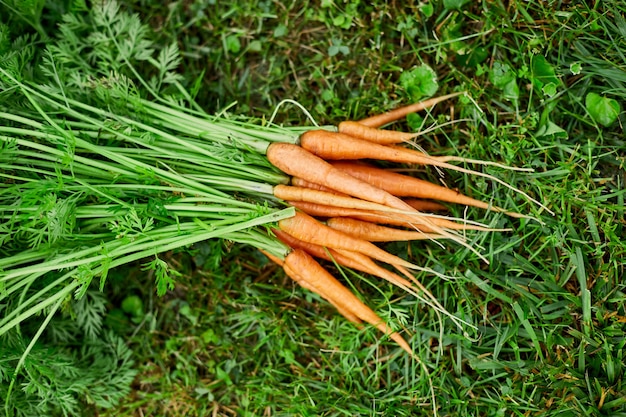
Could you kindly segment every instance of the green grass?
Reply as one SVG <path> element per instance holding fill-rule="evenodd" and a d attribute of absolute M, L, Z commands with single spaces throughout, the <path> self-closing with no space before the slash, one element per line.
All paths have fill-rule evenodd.
<path fill-rule="evenodd" d="M 439 94 L 465 90 L 473 100 L 454 99 L 426 116 L 424 125 L 468 118 L 472 121 L 448 126 L 423 137 L 421 145 L 433 153 L 454 154 L 535 168 L 532 174 L 483 168 L 544 201 L 554 213 L 553 217 L 493 182 L 447 172 L 444 183 L 472 196 L 539 217 L 541 221 L 516 220 L 471 209 L 467 215 L 513 231 L 502 233 L 468 235 L 489 261 L 488 265 L 460 246 L 425 243 L 391 245 L 390 250 L 454 277 L 450 282 L 424 275 L 418 277 L 449 311 L 478 328 L 458 329 L 445 320 L 442 339 L 437 316 L 430 308 L 384 283 L 360 279 L 344 271 L 349 283 L 382 316 L 402 325 L 428 373 L 373 329 L 355 329 L 320 298 L 298 287 L 254 250 L 225 241 L 196 245 L 191 253 L 174 252 L 163 258 L 181 274 L 174 289 L 161 298 L 155 296 L 154 278 L 138 266 L 114 271 L 106 288 L 106 327 L 123 338 L 132 351 L 136 374 L 131 391 L 116 408 L 88 407 L 110 416 L 306 415 L 432 415 L 431 385 L 440 415 L 513 416 L 626 416 L 625 358 L 626 354 L 626 258 L 624 113 L 609 127 L 599 124 L 584 103 L 589 92 L 622 102 L 626 92 L 626 7 L 619 1 L 596 2 L 594 8 L 572 2 L 479 2 L 447 1 L 397 3 L 348 1 L 294 2 L 228 2 L 135 0 L 124 3 L 152 26 L 160 45 L 176 42 L 183 53 L 182 73 L 188 86 L 199 80 L 197 99 L 206 110 L 217 111 L 236 102 L 230 112 L 269 117 L 280 100 L 295 99 L 323 125 L 382 112 L 411 100 L 400 74 L 425 63 L 438 75 Z M 277 114 L 278 121 L 291 125 L 307 123 L 299 109 L 285 105 Z M 55 13 L 44 13 L 44 31 L 53 36 Z M 394 128 L 409 129 L 422 121 L 395 124 Z M 438 180 L 435 170 L 424 170 L 424 177 Z M 128 296 L 138 296 L 141 302 L 132 307 Z"/>

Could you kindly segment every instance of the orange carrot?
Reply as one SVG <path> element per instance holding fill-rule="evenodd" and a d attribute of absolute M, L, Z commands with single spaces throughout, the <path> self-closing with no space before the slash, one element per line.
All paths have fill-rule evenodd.
<path fill-rule="evenodd" d="M 437 202 L 433 201 L 417 199 L 404 199 L 404 201 L 415 209 L 422 212 L 433 212 L 448 211 L 447 207 Z"/>
<path fill-rule="evenodd" d="M 377 264 L 369 257 L 361 253 L 339 249 L 335 251 L 335 253 L 349 260 L 354 264 L 353 268 L 369 274 L 383 279 L 401 288 L 414 296 L 419 297 L 413 287 L 413 283 L 416 283 L 420 289 L 427 293 L 426 289 L 411 275 L 411 282 L 393 272 L 381 267 Z M 405 269 L 401 268 L 401 270 L 406 271 Z"/>
<path fill-rule="evenodd" d="M 381 211 L 381 212 L 395 210 L 394 213 L 400 210 L 390 208 L 384 205 L 344 195 L 302 187 L 290 186 L 280 184 L 275 186 L 273 190 L 274 196 L 283 200 L 290 201 L 303 201 L 339 207 L 351 208 L 355 208 L 364 210 Z M 412 207 L 407 204 L 411 211 L 419 215 Z M 404 210 L 404 213 L 407 213 L 408 210 Z"/>
<path fill-rule="evenodd" d="M 418 281 L 413 276 L 409 274 L 410 281 L 378 265 L 370 258 L 364 254 L 340 249 L 336 250 L 305 242 L 295 238 L 285 233 L 278 229 L 273 229 L 273 233 L 284 243 L 294 249 L 301 249 L 313 256 L 322 259 L 333 262 L 337 262 L 337 264 L 381 278 L 399 287 L 409 293 L 419 298 L 419 294 L 413 289 L 413 283 L 426 294 L 429 299 L 433 300 L 433 304 L 437 305 L 438 303 L 426 288 Z M 404 268 L 399 269 L 404 273 L 408 273 Z"/>
<path fill-rule="evenodd" d="M 345 250 L 328 248 L 308 242 L 297 239 L 286 233 L 278 229 L 273 229 L 272 232 L 284 243 L 294 249 L 300 249 L 305 251 L 314 257 L 337 263 L 337 264 L 375 276 L 382 278 L 410 292 L 411 283 L 398 275 L 379 266 L 368 257 L 360 253 Z"/>
<path fill-rule="evenodd" d="M 283 269 L 288 276 L 295 281 L 302 287 L 321 296 L 338 310 L 341 315 L 358 326 L 362 323 L 361 319 L 355 314 L 338 303 L 332 296 L 327 293 L 327 288 L 323 288 L 319 289 L 310 284 L 300 273 L 295 271 L 287 265 L 283 265 Z"/>
<path fill-rule="evenodd" d="M 347 194 L 341 193 L 331 188 L 308 181 L 301 178 L 295 177 L 291 177 L 291 185 L 298 187 L 310 188 L 310 189 L 332 193 L 339 195 L 347 196 Z"/>
<path fill-rule="evenodd" d="M 343 121 L 337 126 L 338 132 L 357 138 L 384 145 L 398 144 L 409 141 L 420 135 L 420 133 L 412 133 L 380 129 L 367 126 L 355 121 Z"/>
<path fill-rule="evenodd" d="M 403 210 L 414 210 L 400 199 L 384 191 L 335 168 L 327 162 L 319 157 L 312 154 L 299 146 L 285 143 L 271 143 L 268 148 L 266 153 L 269 161 L 276 167 L 289 175 L 302 178 L 308 181 L 325 186 L 340 192 L 363 199 Z"/>
<path fill-rule="evenodd" d="M 397 162 L 401 162 L 416 163 L 424 165 L 433 165 L 438 162 L 436 157 L 431 157 L 421 152 L 396 146 L 387 146 L 352 137 L 342 133 L 329 131 L 320 129 L 304 132 L 300 137 L 300 145 L 313 154 L 325 160 L 343 160 L 376 159 Z"/>
<path fill-rule="evenodd" d="M 420 231 L 411 231 L 392 228 L 365 221 L 349 218 L 341 217 L 329 218 L 326 223 L 329 227 L 343 232 L 359 239 L 374 242 L 387 242 L 398 241 L 421 240 L 442 238 L 446 237 L 438 234 L 424 233 Z"/>
<path fill-rule="evenodd" d="M 352 121 L 343 121 L 338 126 L 338 132 L 355 138 L 382 145 L 388 145 L 390 146 L 410 141 L 426 132 L 411 133 L 379 129 L 362 125 L 361 123 Z M 503 169 L 519 171 L 533 171 L 533 168 L 521 168 L 508 166 L 494 162 L 467 158 L 449 155 L 432 157 L 439 162 L 459 162 L 475 164 L 495 166 Z M 422 152 L 416 151 L 418 155 L 427 155 Z"/>
<path fill-rule="evenodd" d="M 396 274 L 381 267 L 374 262 L 368 257 L 360 253 L 338 250 L 340 254 L 352 258 L 362 266 L 359 268 L 354 268 L 370 274 L 384 279 L 393 284 L 398 286 L 435 309 L 437 314 L 440 312 L 450 317 L 455 324 L 462 328 L 463 321 L 448 312 L 432 294 L 428 289 L 423 286 L 416 278 L 402 267 L 397 267 L 409 280 L 401 277 Z M 421 297 L 415 290 L 413 285 L 423 292 L 426 298 Z"/>
<path fill-rule="evenodd" d="M 309 255 L 304 251 L 295 248 L 285 259 L 285 265 L 288 270 L 292 271 L 304 281 L 316 290 L 321 290 L 324 295 L 331 301 L 342 309 L 351 313 L 358 318 L 374 326 L 394 340 L 400 347 L 413 356 L 413 352 L 408 343 L 398 333 L 393 331 L 375 312 L 368 307 L 343 285 L 338 281 L 320 265 Z"/>
<path fill-rule="evenodd" d="M 453 165 L 446 166 L 445 162 L 438 161 L 438 157 L 430 156 L 422 152 L 398 146 L 388 146 L 375 143 L 353 137 L 342 133 L 329 131 L 320 129 L 304 132 L 300 137 L 300 143 L 303 148 L 325 160 L 346 160 L 375 159 L 396 162 L 416 163 L 417 164 L 438 166 L 448 168 L 458 168 Z"/>
<path fill-rule="evenodd" d="M 389 225 L 410 227 L 424 233 L 441 233 L 441 228 L 452 230 L 498 231 L 506 231 L 502 229 L 491 229 L 485 226 L 465 223 L 459 223 L 439 217 L 415 217 L 399 213 L 389 213 L 377 211 L 354 209 L 325 205 L 307 202 L 291 201 L 286 201 L 291 205 L 312 216 L 319 217 L 349 217 L 369 222 Z"/>
<path fill-rule="evenodd" d="M 390 123 L 405 117 L 409 114 L 420 111 L 424 109 L 432 107 L 437 104 L 451 98 L 452 98 L 465 93 L 462 92 L 455 93 L 433 98 L 406 106 L 381 114 L 369 117 L 357 122 L 363 125 L 370 127 L 379 127 Z"/>
<path fill-rule="evenodd" d="M 454 322 L 459 326 L 461 321 L 449 313 L 445 309 L 431 293 L 411 274 L 404 268 L 395 266 L 397 269 L 410 279 L 408 280 L 378 265 L 370 258 L 363 254 L 346 250 L 327 248 L 317 245 L 299 240 L 278 229 L 273 229 L 272 232 L 285 244 L 294 249 L 300 249 L 305 251 L 315 257 L 329 261 L 336 262 L 340 265 L 372 275 L 381 278 L 402 289 L 415 297 L 420 299 L 437 310 L 451 317 Z M 426 295 L 426 299 L 422 298 L 415 290 L 413 284 Z M 341 313 L 349 319 L 350 319 L 346 314 Z"/>
<path fill-rule="evenodd" d="M 294 201 L 288 200 L 288 204 L 297 208 L 309 215 L 317 217 L 333 217 L 342 216 L 349 217 L 367 212 L 362 210 L 348 209 L 340 207 L 319 204 L 299 201 Z M 390 214 L 385 215 L 390 217 Z M 401 220 L 400 223 L 404 224 Z"/>
<path fill-rule="evenodd" d="M 298 239 L 326 247 L 337 249 L 346 249 L 352 251 L 363 253 L 377 260 L 393 265 L 400 265 L 411 269 L 420 268 L 415 265 L 385 251 L 370 242 L 355 238 L 344 233 L 333 229 L 325 225 L 308 215 L 297 211 L 295 216 L 278 221 L 279 228 L 288 234 Z"/>
<path fill-rule="evenodd" d="M 432 157 L 418 151 L 398 146 L 385 146 L 355 138 L 339 133 L 320 130 L 314 130 L 303 133 L 300 138 L 301 146 L 316 155 L 327 160 L 336 160 L 345 159 L 349 160 L 364 159 L 375 159 L 395 162 L 428 165 L 449 169 L 468 174 L 489 178 L 522 195 L 529 200 L 552 213 L 547 207 L 520 190 L 500 179 L 488 174 L 463 168 L 444 162 L 438 157 Z M 528 217 L 522 215 L 518 217 Z"/>
<path fill-rule="evenodd" d="M 346 259 L 347 263 L 344 263 L 343 257 L 337 253 L 333 248 L 325 248 L 322 246 L 300 240 L 279 229 L 272 229 L 272 233 L 274 233 L 278 239 L 293 249 L 300 249 L 305 251 L 315 257 L 330 261 L 333 260 L 334 255 L 339 255 L 334 258 L 339 264 L 351 268 L 355 266 L 349 263 L 351 262 Z"/>
<path fill-rule="evenodd" d="M 264 250 L 260 249 L 258 250 L 262 253 L 272 261 L 278 265 L 282 267 L 286 274 L 304 288 L 310 291 L 318 293 L 315 288 L 314 288 L 300 276 L 289 268 L 288 266 L 284 265 L 284 261 Z M 358 317 L 351 312 L 346 310 L 340 306 L 336 305 L 334 302 L 330 301 L 330 302 L 345 318 L 359 326 L 362 322 Z M 328 297 L 321 294 L 320 295 L 324 298 L 328 300 Z"/>
<path fill-rule="evenodd" d="M 272 232 L 285 244 L 294 249 L 300 249 L 305 251 L 314 257 L 337 263 L 337 264 L 375 276 L 386 280 L 413 294 L 410 282 L 394 273 L 379 266 L 367 256 L 361 253 L 338 249 L 327 248 L 308 242 L 297 239 L 286 233 L 278 229 L 273 229 Z"/>
<path fill-rule="evenodd" d="M 396 225 L 397 226 L 406 226 L 409 224 L 406 219 L 395 217 L 391 214 L 387 213 L 378 213 L 364 210 L 352 209 L 306 202 L 291 201 L 287 201 L 288 204 L 297 208 L 303 212 L 312 216 L 325 218 L 336 217 L 349 217 L 356 218 L 376 223 Z"/>
<path fill-rule="evenodd" d="M 332 165 L 358 178 L 399 197 L 413 197 L 436 200 L 476 207 L 505 213 L 514 217 L 521 217 L 519 213 L 510 212 L 482 201 L 471 198 L 462 194 L 457 191 L 417 178 L 374 167 L 369 165 L 347 161 L 337 161 Z"/>

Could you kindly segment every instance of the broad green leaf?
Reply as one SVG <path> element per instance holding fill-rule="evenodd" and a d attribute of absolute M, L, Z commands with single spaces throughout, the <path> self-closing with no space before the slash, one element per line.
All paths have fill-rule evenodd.
<path fill-rule="evenodd" d="M 135 295 L 130 295 L 132 296 L 128 296 L 122 301 L 121 308 L 123 311 L 133 317 L 143 316 L 144 313 L 143 308 L 143 302 L 141 298 Z"/>
<path fill-rule="evenodd" d="M 510 80 L 503 88 L 503 97 L 508 100 L 513 101 L 517 101 L 519 98 L 519 88 L 517 83 L 516 80 Z"/>
<path fill-rule="evenodd" d="M 411 129 L 413 131 L 418 131 L 422 129 L 424 125 L 424 118 L 418 113 L 411 113 L 407 115 L 406 120 L 408 125 Z"/>
<path fill-rule="evenodd" d="M 582 69 L 582 65 L 580 62 L 576 62 L 571 64 L 570 65 L 570 71 L 573 75 L 577 75 L 581 73 Z"/>
<path fill-rule="evenodd" d="M 544 85 L 542 89 L 543 93 L 547 96 L 549 97 L 553 97 L 556 94 L 557 90 L 557 85 L 551 82 L 549 83 Z"/>
<path fill-rule="evenodd" d="M 279 24 L 274 30 L 273 35 L 273 37 L 278 38 L 285 36 L 288 32 L 288 30 L 287 26 L 283 24 Z"/>
<path fill-rule="evenodd" d="M 565 139 L 569 136 L 566 131 L 548 119 L 547 122 L 540 126 L 538 130 L 535 134 L 538 137 L 550 137 L 556 139 L 558 138 Z"/>
<path fill-rule="evenodd" d="M 509 65 L 496 61 L 493 66 L 489 74 L 490 80 L 494 85 L 496 87 L 502 89 L 504 98 L 508 100 L 515 101 L 519 99 L 519 88 L 517 84 L 517 80 L 516 73 L 511 69 Z"/>
<path fill-rule="evenodd" d="M 238 53 L 241 49 L 241 43 L 237 35 L 230 35 L 225 38 L 225 45 L 228 51 L 232 53 Z"/>
<path fill-rule="evenodd" d="M 512 81 L 515 81 L 516 77 L 515 73 L 511 69 L 509 65 L 497 61 L 493 63 L 493 67 L 490 73 L 490 80 L 495 86 L 499 88 L 503 88 Z"/>
<path fill-rule="evenodd" d="M 409 71 L 402 73 L 399 80 L 402 87 L 408 94 L 412 101 L 417 101 L 425 97 L 429 97 L 435 94 L 438 88 L 437 76 L 433 69 L 426 65 L 421 65 Z"/>
<path fill-rule="evenodd" d="M 557 78 L 554 67 L 548 62 L 544 56 L 540 55 L 535 55 L 532 59 L 532 69 L 531 80 L 534 86 L 539 90 L 543 91 L 548 96 L 550 92 L 553 96 L 556 92 L 556 88 L 561 85 L 559 78 Z M 554 84 L 554 87 L 549 87 L 545 90 L 543 90 L 546 85 L 551 83 Z"/>
<path fill-rule="evenodd" d="M 420 7 L 420 11 L 428 18 L 432 16 L 434 13 L 434 8 L 432 4 L 430 3 L 425 3 Z"/>
<path fill-rule="evenodd" d="M 595 122 L 607 127 L 611 125 L 616 121 L 621 110 L 620 104 L 614 99 L 603 97 L 596 93 L 591 92 L 587 94 L 585 101 L 585 106 L 590 115 Z"/>

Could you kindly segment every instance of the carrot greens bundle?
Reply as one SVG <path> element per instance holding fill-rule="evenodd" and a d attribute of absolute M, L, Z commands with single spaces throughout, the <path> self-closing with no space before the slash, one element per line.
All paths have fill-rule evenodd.
<path fill-rule="evenodd" d="M 173 287 L 176 273 L 158 257 L 162 252 L 183 249 L 207 239 L 224 239 L 260 248 L 304 288 L 318 293 L 353 323 L 367 322 L 385 333 L 407 352 L 411 352 L 410 343 L 330 274 L 315 258 L 379 277 L 394 284 L 450 318 L 460 328 L 464 322 L 446 311 L 415 277 L 415 271 L 446 278 L 432 269 L 388 252 L 374 242 L 409 240 L 461 245 L 479 254 L 479 250 L 466 241 L 465 233 L 496 231 L 487 225 L 421 210 L 446 210 L 442 202 L 473 206 L 516 217 L 524 216 L 422 180 L 376 167 L 377 159 L 399 163 L 417 163 L 458 170 L 469 175 L 477 173 L 450 163 L 473 161 L 460 158 L 433 157 L 399 145 L 416 136 L 410 133 L 386 140 L 380 126 L 460 94 L 455 93 L 359 122 L 347 122 L 335 128 L 286 127 L 247 118 L 205 114 L 176 71 L 179 60 L 175 45 L 162 49 L 157 58 L 136 17 L 122 13 L 114 2 L 98 3 L 84 19 L 73 14 L 61 25 L 66 41 L 48 46 L 37 68 L 28 67 L 20 53 L 0 61 L 0 320 L 0 338 L 28 319 L 45 312 L 38 336 L 62 305 L 72 298 L 81 298 L 91 285 L 103 290 L 109 269 L 138 261 L 155 270 L 157 293 L 161 295 Z M 145 79 L 136 68 L 138 61 L 154 66 L 151 77 Z"/>

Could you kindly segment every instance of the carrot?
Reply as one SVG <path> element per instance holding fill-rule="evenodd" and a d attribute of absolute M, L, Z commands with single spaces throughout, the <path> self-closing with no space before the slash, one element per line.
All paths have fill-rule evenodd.
<path fill-rule="evenodd" d="M 404 142 L 408 142 L 428 132 L 424 131 L 413 133 L 392 131 L 365 126 L 358 122 L 350 121 L 343 121 L 338 126 L 338 132 L 359 139 L 383 145 L 391 145 L 400 144 Z M 441 162 L 461 162 L 475 164 L 495 166 L 503 169 L 519 171 L 533 171 L 533 168 L 521 168 L 513 167 L 489 161 L 477 160 L 454 156 L 437 156 L 436 159 Z M 424 152 L 418 152 L 423 155 L 427 155 Z"/>
<path fill-rule="evenodd" d="M 395 217 L 382 213 L 353 209 L 334 208 L 329 206 L 319 206 L 315 204 L 300 202 L 289 202 L 295 207 L 308 211 L 308 217 L 315 215 L 327 216 L 332 212 L 335 216 L 328 217 L 339 217 L 343 216 L 350 217 L 365 221 L 383 223 L 411 227 L 418 231 L 428 233 L 436 233 L 457 243 L 465 247 L 474 253 L 487 263 L 487 259 L 473 246 L 467 243 L 464 237 L 454 232 L 454 230 L 500 231 L 507 231 L 510 229 L 492 229 L 482 225 L 460 224 L 445 219 L 434 217 L 428 219 L 429 223 L 428 225 L 422 223 L 416 224 L 415 219 L 401 214 L 396 214 Z M 367 252 L 364 247 L 363 252 L 374 258 L 390 264 L 397 268 L 399 264 L 381 258 L 377 258 L 374 254 Z M 300 237 L 290 233 L 294 236 L 307 241 L 313 241 L 314 237 Z M 412 269 L 423 269 L 413 264 Z M 360 252 L 360 250 L 348 247 L 347 249 Z M 371 242 L 358 240 L 358 241 L 371 244 Z M 327 246 L 326 243 L 317 243 L 323 246 Z M 336 248 L 342 248 L 338 246 L 330 246 Z M 384 254 L 391 255 L 387 252 L 383 251 Z M 381 249 L 373 245 L 374 248 Z M 441 225 L 446 228 L 444 230 Z"/>
<path fill-rule="evenodd" d="M 319 157 L 314 155 L 297 145 L 276 142 L 269 145 L 266 154 L 270 162 L 276 167 L 289 175 L 302 178 L 309 181 L 361 199 L 374 202 L 403 210 L 414 210 L 400 199 L 382 190 L 356 178 L 334 167 Z"/>
<path fill-rule="evenodd" d="M 261 253 L 262 253 L 272 261 L 283 268 L 283 269 L 288 276 L 299 284 L 299 285 L 308 290 L 317 293 L 327 300 L 347 319 L 359 326 L 362 322 L 359 318 L 350 311 L 346 310 L 332 301 L 328 300 L 328 296 L 320 293 L 297 273 L 284 264 L 284 261 L 264 250 L 259 249 Z M 280 232 L 279 230 L 275 230 L 275 232 Z"/>
<path fill-rule="evenodd" d="M 339 207 L 354 208 L 365 210 L 379 211 L 383 212 L 389 210 L 395 210 L 396 213 L 400 210 L 390 208 L 384 205 L 348 196 L 330 192 L 322 191 L 304 187 L 289 186 L 280 184 L 274 187 L 273 192 L 274 196 L 283 200 L 290 201 L 303 201 Z M 412 207 L 407 204 L 411 211 L 418 215 L 418 213 Z M 408 214 L 407 210 L 401 211 Z"/>
<path fill-rule="evenodd" d="M 485 177 L 497 182 L 514 191 L 521 194 L 529 200 L 552 213 L 548 208 L 522 191 L 517 189 L 504 181 L 491 175 L 459 167 L 442 161 L 437 157 L 432 157 L 418 151 L 398 146 L 384 146 L 339 133 L 320 130 L 313 130 L 303 133 L 300 138 L 301 146 L 321 158 L 329 160 L 338 160 L 375 159 L 395 162 L 428 165 L 449 169 L 468 174 Z"/>
<path fill-rule="evenodd" d="M 524 217 L 521 214 L 507 211 L 503 209 L 464 195 L 454 190 L 417 178 L 374 167 L 369 165 L 347 161 L 339 161 L 332 164 L 336 167 L 358 178 L 384 190 L 398 197 L 413 197 L 436 200 L 493 210 L 497 212 L 502 212 L 513 217 Z"/>
<path fill-rule="evenodd" d="M 439 103 L 451 98 L 464 94 L 464 92 L 459 92 L 433 98 L 406 106 L 381 114 L 369 117 L 357 122 L 363 125 L 376 128 L 390 123 L 405 117 L 409 114 L 420 111 L 424 109 L 432 107 Z"/>
<path fill-rule="evenodd" d="M 418 297 L 412 288 L 412 283 L 392 272 L 379 266 L 367 256 L 361 253 L 338 249 L 327 248 L 297 239 L 286 233 L 278 229 L 273 229 L 272 232 L 284 243 L 294 249 L 300 249 L 305 251 L 314 257 L 337 263 L 337 264 L 375 276 L 384 279 L 393 284 Z"/>
<path fill-rule="evenodd" d="M 341 231 L 354 237 L 372 242 L 387 242 L 398 241 L 421 240 L 442 238 L 446 236 L 435 234 L 430 234 L 419 231 L 411 231 L 392 228 L 365 221 L 342 217 L 335 217 L 330 219 L 325 223 L 333 229 Z"/>
<path fill-rule="evenodd" d="M 415 265 L 385 251 L 370 242 L 355 238 L 344 233 L 331 228 L 323 224 L 312 217 L 301 212 L 296 212 L 295 216 L 278 221 L 279 228 L 288 234 L 298 239 L 326 247 L 337 249 L 346 249 L 352 251 L 363 253 L 377 260 L 393 265 L 398 265 L 413 269 L 420 268 Z"/>
<path fill-rule="evenodd" d="M 371 159 L 439 166 L 449 168 L 458 168 L 452 165 L 446 167 L 444 162 L 439 161 L 437 157 L 429 156 L 422 152 L 398 146 L 387 146 L 352 137 L 342 133 L 329 131 L 321 129 L 306 131 L 300 137 L 300 145 L 313 154 L 325 160 L 348 160 Z"/>
<path fill-rule="evenodd" d="M 352 209 L 307 202 L 288 200 L 288 204 L 295 207 L 305 213 L 317 217 L 334 217 L 341 216 L 350 217 L 364 213 L 367 213 L 367 211 Z M 381 217 L 390 216 L 387 214 Z M 399 222 L 403 224 L 400 220 Z"/>
<path fill-rule="evenodd" d="M 463 324 L 467 323 L 448 312 L 432 294 L 428 289 L 421 284 L 417 279 L 402 267 L 396 268 L 411 280 L 409 281 L 401 277 L 396 274 L 381 267 L 374 262 L 367 256 L 355 252 L 347 253 L 349 251 L 339 250 L 337 251 L 345 256 L 352 257 L 362 265 L 360 270 L 374 276 L 382 278 L 393 284 L 398 286 L 435 309 L 436 314 L 443 313 L 450 318 L 459 328 L 463 328 Z M 420 296 L 415 290 L 413 285 L 425 294 L 426 298 Z"/>
<path fill-rule="evenodd" d="M 422 212 L 429 212 L 448 211 L 447 207 L 437 202 L 433 201 L 417 199 L 404 199 L 404 201 L 415 209 Z"/>
<path fill-rule="evenodd" d="M 441 227 L 451 230 L 499 231 L 505 231 L 498 229 L 491 229 L 479 224 L 460 224 L 443 218 L 433 217 L 427 217 L 428 220 L 417 221 L 415 217 L 398 213 L 393 214 L 384 212 L 346 208 L 313 203 L 300 201 L 286 201 L 291 205 L 299 209 L 303 212 L 311 216 L 328 218 L 333 217 L 349 217 L 370 222 L 398 226 L 411 227 L 425 233 L 441 233 Z"/>
<path fill-rule="evenodd" d="M 409 141 L 420 135 L 420 133 L 413 133 L 385 130 L 367 126 L 355 121 L 343 121 L 337 126 L 338 132 L 344 134 L 357 138 L 384 145 L 398 144 Z"/>
<path fill-rule="evenodd" d="M 409 277 L 411 281 L 401 277 L 396 274 L 381 267 L 374 262 L 368 257 L 360 253 L 343 250 L 335 250 L 308 243 L 297 239 L 277 229 L 272 229 L 276 236 L 289 246 L 295 249 L 301 249 L 313 256 L 324 259 L 334 261 L 341 265 L 370 274 L 386 280 L 391 283 L 403 289 L 417 298 L 434 308 L 438 316 L 440 311 L 451 318 L 460 328 L 464 322 L 453 315 L 451 315 L 425 287 L 403 268 L 397 268 Z M 361 321 L 354 314 L 348 311 L 337 303 L 329 300 L 338 310 L 345 317 L 358 325 Z M 301 277 L 298 277 L 301 286 L 319 294 L 326 299 L 328 299 Z M 414 289 L 413 283 L 426 295 L 427 299 L 422 298 Z M 289 275 L 289 268 L 287 267 L 286 271 Z"/>
<path fill-rule="evenodd" d="M 332 248 L 325 248 L 325 247 L 298 239 L 279 229 L 272 229 L 272 233 L 274 233 L 278 239 L 293 249 L 300 249 L 305 251 L 314 257 L 330 261 L 334 260 L 341 265 L 351 268 L 358 269 L 353 267 L 357 264 L 351 263 L 350 259 L 346 259 Z"/>
<path fill-rule="evenodd" d="M 399 345 L 404 350 L 413 356 L 413 352 L 409 345 L 400 334 L 394 331 L 372 310 L 368 307 L 303 250 L 295 249 L 285 259 L 285 265 L 288 270 L 292 271 L 302 280 L 307 283 L 316 290 L 322 289 L 323 294 L 327 296 L 329 301 L 331 301 L 343 310 L 351 313 L 358 318 L 374 326 L 387 335 Z"/>
<path fill-rule="evenodd" d="M 406 226 L 409 224 L 406 219 L 402 219 L 393 216 L 388 213 L 378 213 L 364 210 L 352 209 L 306 202 L 291 201 L 287 201 L 288 204 L 295 207 L 303 212 L 312 216 L 325 218 L 336 217 L 349 217 L 356 218 L 377 223 L 388 224 L 400 226 Z"/>
<path fill-rule="evenodd" d="M 300 145 L 313 154 L 325 160 L 343 160 L 376 159 L 397 162 L 415 163 L 425 165 L 433 165 L 437 166 L 444 163 L 437 160 L 438 157 L 432 157 L 422 152 L 397 146 L 387 146 L 352 137 L 342 133 L 329 131 L 320 129 L 304 132 L 300 137 Z"/>
<path fill-rule="evenodd" d="M 358 317 L 351 311 L 339 304 L 326 292 L 326 288 L 319 289 L 310 284 L 300 273 L 293 270 L 287 265 L 283 265 L 283 269 L 288 276 L 295 281 L 302 287 L 321 296 L 338 310 L 339 313 L 347 319 L 358 326 L 362 323 L 361 319 Z"/>
<path fill-rule="evenodd" d="M 310 188 L 310 189 L 332 193 L 339 195 L 347 196 L 347 194 L 341 193 L 331 188 L 308 181 L 298 177 L 291 177 L 291 185 L 298 187 Z"/>
<path fill-rule="evenodd" d="M 352 268 L 386 280 L 391 283 L 401 288 L 411 294 L 419 298 L 419 296 L 413 288 L 413 283 L 416 283 L 420 289 L 427 293 L 432 297 L 424 287 L 412 276 L 410 281 L 378 265 L 369 257 L 361 253 L 338 249 L 335 253 L 350 260 L 354 265 Z"/>
<path fill-rule="evenodd" d="M 406 226 L 410 225 L 410 220 L 394 216 L 389 213 L 374 212 L 365 210 L 352 209 L 306 202 L 292 201 L 287 201 L 288 204 L 297 208 L 303 212 L 312 216 L 325 218 L 338 217 L 349 217 L 382 224 L 386 224 L 398 226 Z"/>

